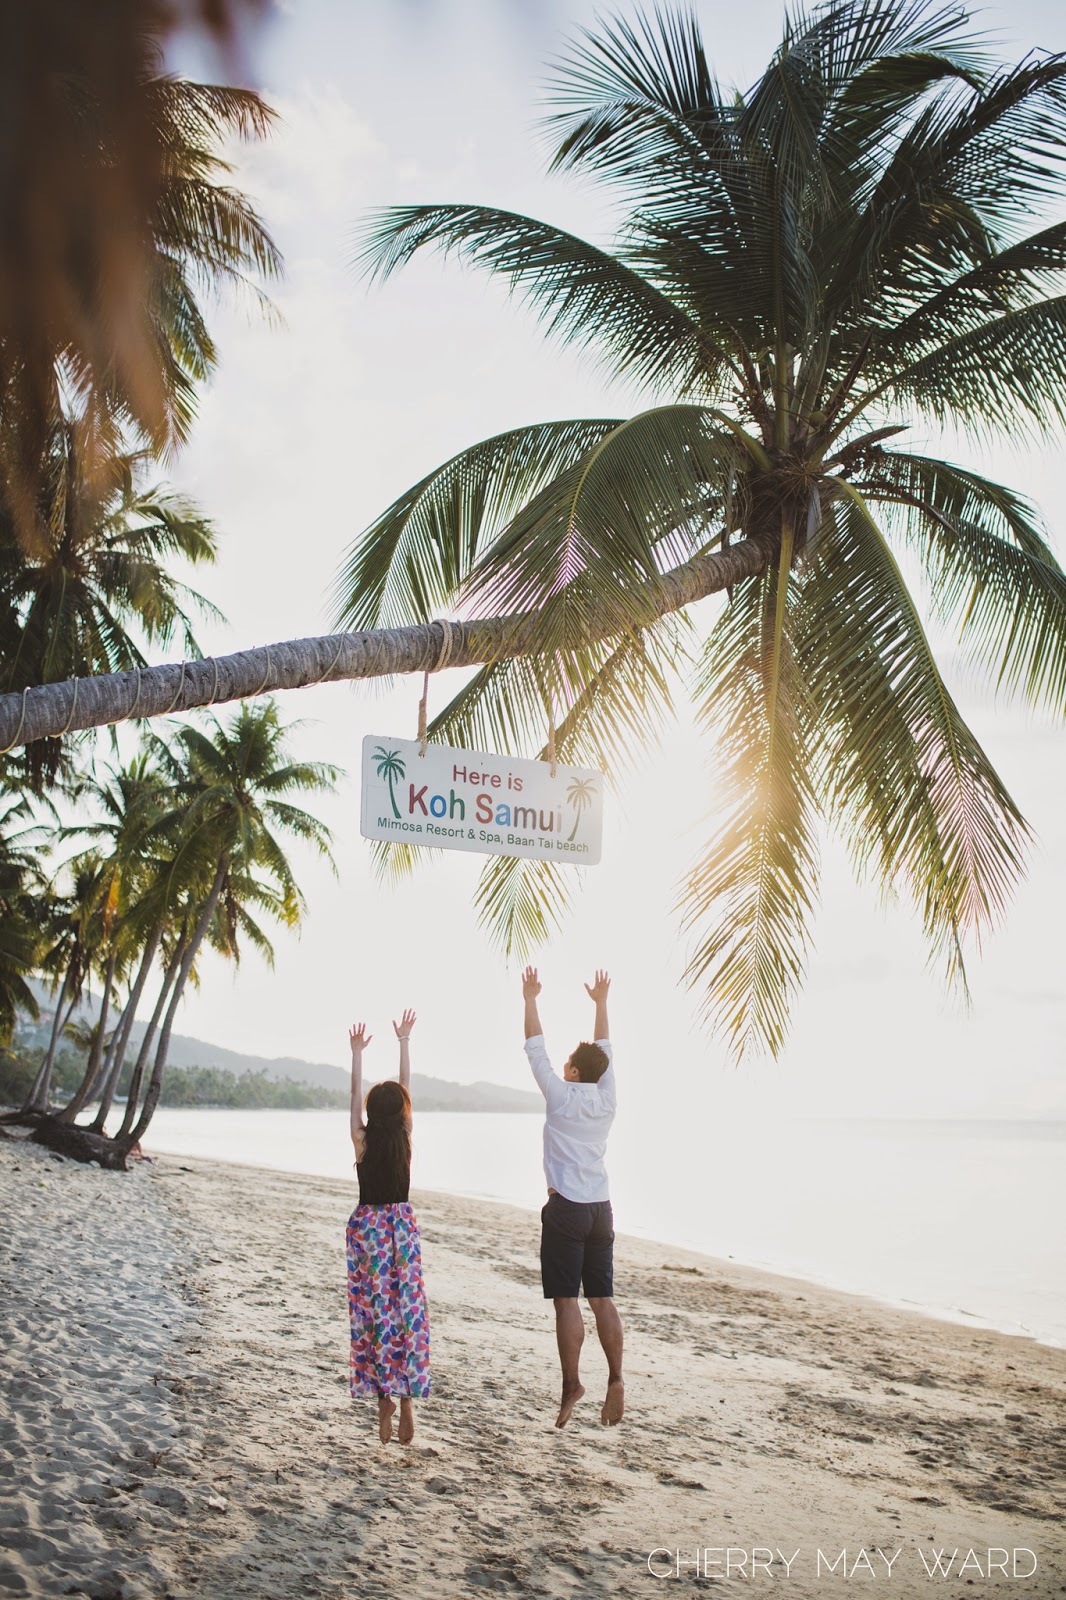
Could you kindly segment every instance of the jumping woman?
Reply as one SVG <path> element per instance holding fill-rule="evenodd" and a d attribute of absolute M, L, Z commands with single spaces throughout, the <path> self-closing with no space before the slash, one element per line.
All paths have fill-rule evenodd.
<path fill-rule="evenodd" d="M 408 1009 L 393 1027 L 399 1042 L 399 1078 L 375 1084 L 362 1102 L 362 1055 L 370 1040 L 362 1022 L 350 1028 L 352 1069 L 350 1123 L 359 1189 L 359 1203 L 349 1220 L 347 1231 L 348 1298 L 351 1324 L 350 1389 L 353 1398 L 372 1395 L 378 1399 L 379 1437 L 384 1444 L 391 1440 L 396 1397 L 400 1398 L 399 1442 L 408 1445 L 414 1436 L 413 1399 L 430 1393 L 429 1330 L 417 1221 L 409 1201 L 411 1150 L 411 1117 L 409 1037 L 417 1017 Z"/>

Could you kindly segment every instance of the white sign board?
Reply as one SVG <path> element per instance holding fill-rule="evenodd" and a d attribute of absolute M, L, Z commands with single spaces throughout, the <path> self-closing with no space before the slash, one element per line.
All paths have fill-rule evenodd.
<path fill-rule="evenodd" d="M 583 866 L 599 863 L 601 853 L 603 774 L 597 770 L 558 765 L 553 778 L 549 763 L 428 744 L 423 756 L 418 741 L 367 735 L 362 746 L 361 827 L 363 837 L 478 853 L 540 858 Z"/>

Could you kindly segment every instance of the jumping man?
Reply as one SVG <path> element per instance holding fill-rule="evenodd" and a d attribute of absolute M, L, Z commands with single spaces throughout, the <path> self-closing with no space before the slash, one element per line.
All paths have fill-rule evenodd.
<path fill-rule="evenodd" d="M 521 983 L 525 1006 L 525 1051 L 546 1104 L 543 1144 L 548 1200 L 542 1211 L 541 1268 L 544 1298 L 554 1300 L 558 1348 L 562 1370 L 562 1396 L 556 1426 L 562 1429 L 585 1391 L 579 1379 L 579 1362 L 585 1329 L 578 1297 L 583 1290 L 595 1318 L 598 1336 L 608 1362 L 608 1384 L 600 1421 L 613 1425 L 621 1420 L 625 1404 L 622 1371 L 623 1330 L 613 1299 L 613 1217 L 604 1162 L 607 1138 L 615 1116 L 616 1088 L 608 1030 L 607 999 L 610 981 L 606 973 L 597 970 L 594 983 L 585 989 L 595 1005 L 594 1043 L 580 1042 L 565 1064 L 562 1079 L 554 1074 L 547 1054 L 536 1002 L 541 988 L 536 969 L 527 966 Z"/>

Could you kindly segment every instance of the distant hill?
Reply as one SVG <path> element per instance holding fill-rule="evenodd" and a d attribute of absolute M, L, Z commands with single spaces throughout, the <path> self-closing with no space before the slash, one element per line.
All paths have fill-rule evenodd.
<path fill-rule="evenodd" d="M 334 1065 L 308 1062 L 298 1058 L 264 1058 L 234 1051 L 186 1036 L 173 1035 L 168 1059 L 176 1066 L 214 1066 L 239 1074 L 248 1071 L 262 1072 L 270 1079 L 289 1079 L 329 1089 L 348 1090 L 349 1073 Z M 483 1082 L 464 1084 L 414 1072 L 411 1080 L 412 1094 L 420 1110 L 465 1111 L 542 1111 L 544 1102 L 539 1093 Z M 143 1027 L 136 1024 L 133 1031 L 138 1041 L 143 1035 Z M 377 1079 L 367 1076 L 367 1086 Z"/>
<path fill-rule="evenodd" d="M 170 1042 L 169 1063 L 181 1067 L 215 1067 L 234 1073 L 259 1072 L 274 1080 L 290 1079 L 316 1087 L 347 1091 L 349 1074 L 338 1066 L 288 1057 L 265 1058 L 231 1050 L 190 1037 L 174 1033 Z M 417 1109 L 429 1111 L 534 1112 L 543 1111 L 544 1101 L 539 1093 L 481 1081 L 468 1085 L 419 1073 L 412 1073 L 411 1088 Z M 50 1020 L 52 1005 L 46 993 L 35 983 L 42 1014 L 40 1023 L 21 1022 L 17 1034 L 24 1044 L 44 1044 L 47 1040 L 46 1011 Z M 143 1037 L 145 1025 L 137 1022 L 133 1030 L 134 1047 Z M 88 1020 L 96 1011 L 82 1006 L 76 1020 Z M 368 1085 L 376 1078 L 368 1076 Z"/>

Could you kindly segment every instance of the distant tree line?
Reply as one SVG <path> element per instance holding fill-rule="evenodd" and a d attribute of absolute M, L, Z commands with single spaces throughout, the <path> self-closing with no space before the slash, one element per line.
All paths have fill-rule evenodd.
<path fill-rule="evenodd" d="M 262 1071 L 248 1070 L 238 1074 L 223 1068 L 195 1066 L 169 1069 L 160 1103 L 169 1106 L 251 1109 L 347 1109 L 349 1096 L 348 1090 L 331 1090 L 287 1077 L 275 1080 Z"/>
<path fill-rule="evenodd" d="M 245 1109 L 347 1109 L 349 1093 L 286 1077 L 276 1080 L 262 1071 L 248 1069 L 240 1073 L 216 1067 L 169 1065 L 159 1093 L 158 1106 Z M 21 1104 L 29 1093 L 40 1066 L 41 1051 L 25 1054 L 15 1049 L 0 1056 L 0 1103 Z M 86 1058 L 66 1049 L 58 1053 L 53 1070 L 53 1086 L 58 1094 L 72 1094 L 83 1080 Z M 126 1099 L 134 1064 L 128 1057 L 114 1098 L 119 1105 Z"/>

